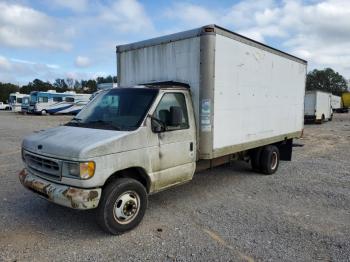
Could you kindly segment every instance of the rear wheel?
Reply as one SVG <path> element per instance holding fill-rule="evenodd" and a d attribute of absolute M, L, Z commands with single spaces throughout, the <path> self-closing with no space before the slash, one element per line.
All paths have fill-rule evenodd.
<path fill-rule="evenodd" d="M 278 147 L 274 145 L 268 145 L 263 148 L 261 153 L 260 162 L 260 167 L 261 167 L 260 171 L 264 174 L 268 175 L 272 174 L 276 172 L 278 168 L 280 159 L 280 155 Z"/>
<path fill-rule="evenodd" d="M 146 211 L 148 201 L 145 187 L 139 182 L 133 179 L 127 178 L 120 178 L 107 185 L 103 192 L 97 211 L 97 221 L 102 228 L 107 232 L 116 235 L 132 229 L 140 223 Z"/>
<path fill-rule="evenodd" d="M 41 113 L 42 115 L 46 115 L 47 113 L 47 111 L 46 110 L 42 110 Z"/>

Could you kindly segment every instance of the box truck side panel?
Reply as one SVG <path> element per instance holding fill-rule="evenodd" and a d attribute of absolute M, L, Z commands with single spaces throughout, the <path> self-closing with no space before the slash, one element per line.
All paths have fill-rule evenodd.
<path fill-rule="evenodd" d="M 305 106 L 304 110 L 305 110 L 304 114 L 308 116 L 312 116 L 315 115 L 316 105 L 316 93 L 314 92 L 310 93 L 306 93 L 305 96 Z"/>
<path fill-rule="evenodd" d="M 306 65 L 292 60 L 234 40 L 230 38 L 216 34 L 215 71 L 214 110 L 213 145 L 214 151 L 225 147 L 252 142 L 301 131 L 303 127 L 303 120 Z"/>
<path fill-rule="evenodd" d="M 129 86 L 154 82 L 169 81 L 175 81 L 189 84 L 190 85 L 194 103 L 198 104 L 194 107 L 195 113 L 198 117 L 199 82 L 200 70 L 200 37 L 193 37 L 185 39 L 161 44 L 157 44 L 141 48 L 126 51 L 118 53 L 118 68 L 120 82 L 120 86 Z"/>
<path fill-rule="evenodd" d="M 321 120 L 323 115 L 325 119 L 329 119 L 331 116 L 331 106 L 330 95 L 329 93 L 321 92 L 316 92 L 316 119 Z"/>
<path fill-rule="evenodd" d="M 332 95 L 331 98 L 331 105 L 333 110 L 338 109 L 342 108 L 341 107 L 341 97 L 339 96 Z"/>

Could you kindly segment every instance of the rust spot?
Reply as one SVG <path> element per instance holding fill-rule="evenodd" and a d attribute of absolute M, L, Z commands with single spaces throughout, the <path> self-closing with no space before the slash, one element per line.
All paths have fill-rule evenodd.
<path fill-rule="evenodd" d="M 67 191 L 69 191 L 69 194 L 73 195 L 78 193 L 82 191 L 74 188 L 71 188 Z"/>
<path fill-rule="evenodd" d="M 19 174 L 19 178 L 21 183 L 23 184 L 25 179 L 27 175 L 27 173 L 25 169 L 23 169 Z"/>
<path fill-rule="evenodd" d="M 86 200 L 90 201 L 98 197 L 98 192 L 96 191 L 90 191 L 88 197 L 88 199 Z"/>

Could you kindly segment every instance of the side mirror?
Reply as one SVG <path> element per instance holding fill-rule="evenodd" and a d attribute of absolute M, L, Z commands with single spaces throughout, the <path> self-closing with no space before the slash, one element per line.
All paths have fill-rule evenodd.
<path fill-rule="evenodd" d="M 149 118 L 150 116 L 151 122 L 151 128 L 154 133 L 160 133 L 165 131 L 166 130 L 166 126 L 165 123 L 160 120 L 156 118 L 151 115 L 148 115 Z"/>
<path fill-rule="evenodd" d="M 155 133 L 161 133 L 165 131 L 165 130 L 164 126 L 160 125 L 154 121 L 152 121 L 152 131 Z"/>

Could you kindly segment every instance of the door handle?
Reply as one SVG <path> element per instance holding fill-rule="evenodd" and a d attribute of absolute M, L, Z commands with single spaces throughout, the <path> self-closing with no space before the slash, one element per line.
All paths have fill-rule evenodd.
<path fill-rule="evenodd" d="M 193 142 L 190 142 L 190 150 L 192 153 L 193 149 Z"/>

